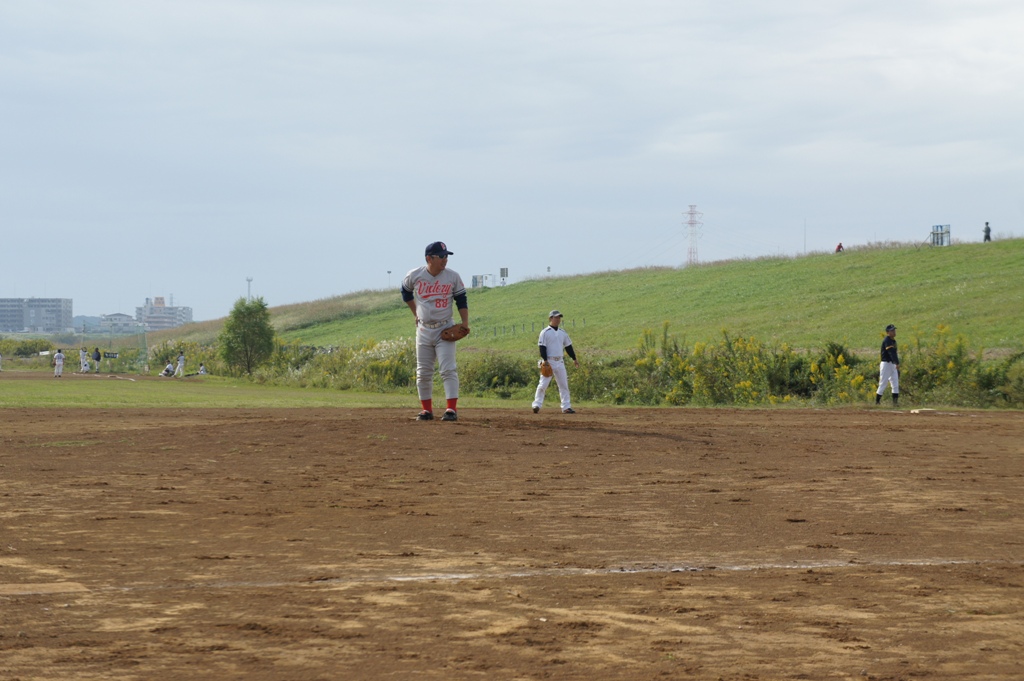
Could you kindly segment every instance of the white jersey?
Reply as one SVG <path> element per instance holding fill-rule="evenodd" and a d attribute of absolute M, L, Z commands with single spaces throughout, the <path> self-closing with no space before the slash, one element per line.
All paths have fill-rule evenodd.
<path fill-rule="evenodd" d="M 564 348 L 573 344 L 570 338 L 564 329 L 548 326 L 540 332 L 538 345 L 546 347 L 546 354 L 548 358 L 559 357 L 563 356 Z"/>
<path fill-rule="evenodd" d="M 63 365 L 64 360 L 65 358 L 65 354 L 58 352 L 53 355 L 55 365 Z"/>
<path fill-rule="evenodd" d="M 426 265 L 407 272 L 401 287 L 407 292 L 411 292 L 415 302 L 417 319 L 423 324 L 435 324 L 452 319 L 454 310 L 454 298 L 467 292 L 458 272 L 446 268 L 435 277 L 429 273 Z"/>

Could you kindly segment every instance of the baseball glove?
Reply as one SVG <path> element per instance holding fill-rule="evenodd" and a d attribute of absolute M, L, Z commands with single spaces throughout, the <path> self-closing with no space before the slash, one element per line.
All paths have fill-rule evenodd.
<path fill-rule="evenodd" d="M 553 376 L 553 371 L 549 362 L 544 360 L 540 360 L 538 364 L 540 371 L 541 375 L 547 377 Z"/>
<path fill-rule="evenodd" d="M 454 342 L 462 339 L 469 335 L 469 329 L 461 324 L 457 324 L 446 328 L 441 332 L 441 338 L 446 341 Z"/>

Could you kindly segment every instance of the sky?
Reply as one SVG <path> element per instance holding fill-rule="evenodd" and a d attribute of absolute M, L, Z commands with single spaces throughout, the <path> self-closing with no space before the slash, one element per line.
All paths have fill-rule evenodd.
<path fill-rule="evenodd" d="M 996 237 L 1024 236 L 1024 5 L 1016 0 L 811 1 L 697 0 L 377 0 L 366 2 L 295 0 L 59 0 L 0 3 L 0 297 L 72 297 L 75 315 L 130 314 L 150 296 L 192 308 L 196 321 L 226 316 L 237 299 L 251 293 L 274 306 L 399 285 L 405 272 L 424 263 L 424 246 L 440 239 L 454 252 L 448 264 L 466 280 L 508 269 L 508 281 L 653 266 L 685 267 L 694 246 L 698 262 L 819 252 L 881 241 L 923 242 L 935 224 L 949 224 L 954 241 L 980 241 L 986 220 Z M 687 223 L 690 205 L 702 214 L 695 239 Z M 586 301 L 539 301 L 539 306 L 579 307 Z"/>

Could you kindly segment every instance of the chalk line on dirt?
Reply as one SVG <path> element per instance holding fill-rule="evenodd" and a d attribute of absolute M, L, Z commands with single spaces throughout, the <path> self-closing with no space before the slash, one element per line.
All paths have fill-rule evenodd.
<path fill-rule="evenodd" d="M 378 575 L 339 577 L 324 577 L 290 581 L 255 581 L 179 582 L 174 584 L 125 586 L 106 585 L 89 588 L 79 583 L 66 583 L 74 588 L 62 589 L 56 584 L 32 584 L 0 585 L 0 596 L 51 594 L 74 592 L 122 592 L 248 589 L 267 589 L 302 586 L 307 587 L 339 585 L 379 584 L 393 582 L 454 582 L 474 580 L 507 580 L 541 577 L 568 577 L 657 573 L 669 574 L 718 571 L 733 572 L 749 572 L 761 570 L 805 571 L 819 569 L 849 569 L 879 567 L 934 567 L 972 565 L 1024 567 L 1024 561 L 989 560 L 915 559 L 880 561 L 819 561 L 791 563 L 711 564 L 703 565 L 651 564 L 602 568 L 554 567 L 519 570 Z"/>

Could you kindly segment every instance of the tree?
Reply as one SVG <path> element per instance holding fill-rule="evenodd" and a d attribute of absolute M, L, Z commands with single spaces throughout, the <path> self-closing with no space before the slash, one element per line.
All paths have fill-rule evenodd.
<path fill-rule="evenodd" d="M 226 364 L 234 370 L 251 375 L 256 368 L 270 357 L 274 349 L 275 332 L 271 324 L 268 306 L 262 297 L 249 300 L 240 297 L 236 302 L 219 337 L 220 353 Z"/>

